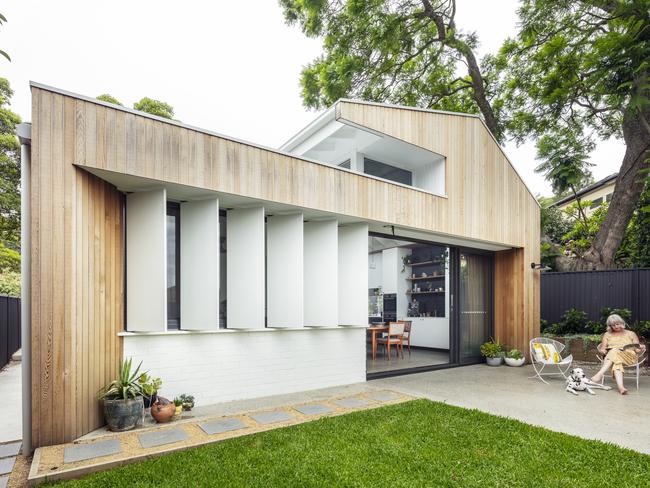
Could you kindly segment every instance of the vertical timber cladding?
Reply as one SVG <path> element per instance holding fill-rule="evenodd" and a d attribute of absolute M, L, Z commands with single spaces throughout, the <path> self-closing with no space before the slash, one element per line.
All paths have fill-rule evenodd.
<path fill-rule="evenodd" d="M 83 160 L 85 151 L 110 144 L 109 138 L 81 137 L 87 131 L 95 131 L 81 123 L 78 110 L 82 107 L 75 99 L 33 88 L 31 201 L 32 265 L 32 321 L 32 425 L 33 447 L 70 441 L 102 425 L 103 421 L 97 396 L 98 390 L 116 375 L 122 355 L 122 341 L 117 335 L 123 325 L 123 248 L 122 221 L 123 197 L 113 186 L 73 165 L 76 160 Z"/>

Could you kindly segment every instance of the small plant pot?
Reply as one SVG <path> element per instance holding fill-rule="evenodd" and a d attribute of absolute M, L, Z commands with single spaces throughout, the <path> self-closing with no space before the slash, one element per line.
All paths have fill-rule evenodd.
<path fill-rule="evenodd" d="M 193 402 L 189 402 L 187 403 L 183 403 L 182 406 L 183 410 L 186 411 L 191 411 L 194 406 L 194 404 Z"/>
<path fill-rule="evenodd" d="M 178 417 L 181 416 L 183 408 L 182 405 L 178 405 L 180 406 L 175 406 L 175 411 L 174 416 Z"/>
<path fill-rule="evenodd" d="M 133 399 L 104 399 L 103 407 L 105 420 L 110 430 L 117 432 L 132 430 L 142 418 L 144 411 L 143 398 L 140 396 Z"/>
<path fill-rule="evenodd" d="M 157 392 L 154 392 L 150 397 L 144 396 L 143 397 L 144 408 L 147 409 L 151 408 L 151 407 L 157 400 Z"/>
<path fill-rule="evenodd" d="M 163 404 L 159 402 L 152 404 L 151 410 L 151 414 L 154 419 L 159 423 L 165 423 L 171 421 L 175 413 L 176 408 L 174 404 L 172 403 Z"/>
<path fill-rule="evenodd" d="M 518 367 L 523 366 L 525 362 L 525 358 L 516 359 L 512 358 L 505 358 L 505 361 L 508 366 L 514 367 Z"/>
<path fill-rule="evenodd" d="M 494 357 L 492 358 L 486 358 L 486 362 L 488 366 L 499 366 L 502 364 L 503 360 L 503 358 L 501 357 Z"/>

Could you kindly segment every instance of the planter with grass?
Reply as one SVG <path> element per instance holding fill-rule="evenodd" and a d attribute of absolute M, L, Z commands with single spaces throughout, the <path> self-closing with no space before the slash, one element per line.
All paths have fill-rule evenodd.
<path fill-rule="evenodd" d="M 489 366 L 500 366 L 503 361 L 503 348 L 501 344 L 498 340 L 491 340 L 481 345 L 480 350 L 481 355 L 486 358 L 486 361 Z"/>
<path fill-rule="evenodd" d="M 523 354 L 519 350 L 515 349 L 511 349 L 511 350 L 507 352 L 505 357 L 505 361 L 508 366 L 516 367 L 523 366 L 525 362 L 525 358 Z"/>
<path fill-rule="evenodd" d="M 142 389 L 138 380 L 140 376 L 139 371 L 142 363 L 132 373 L 132 359 L 127 359 L 120 366 L 118 378 L 105 387 L 100 394 L 100 399 L 103 399 L 104 418 L 110 430 L 118 432 L 131 430 L 136 427 L 137 423 L 142 420 L 144 412 L 144 407 L 142 395 Z"/>

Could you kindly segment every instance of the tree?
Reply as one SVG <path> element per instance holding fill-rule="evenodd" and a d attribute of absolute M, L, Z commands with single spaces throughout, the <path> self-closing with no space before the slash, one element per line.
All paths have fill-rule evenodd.
<path fill-rule="evenodd" d="M 506 42 L 499 56 L 493 60 L 494 71 L 504 76 L 495 81 L 501 88 L 501 101 L 508 116 L 508 130 L 520 141 L 531 135 L 538 137 L 543 148 L 544 141 L 565 139 L 565 147 L 555 147 L 557 156 L 545 165 L 551 180 L 567 168 L 574 174 L 581 168 L 586 171 L 584 154 L 579 158 L 571 157 L 574 142 L 579 141 L 589 146 L 593 138 L 621 137 L 625 143 L 626 149 L 608 211 L 589 249 L 573 264 L 576 269 L 615 267 L 615 258 L 642 191 L 650 160 L 650 6 L 647 0 L 524 0 L 519 11 L 521 26 L 517 38 Z"/>
<path fill-rule="evenodd" d="M 145 97 L 138 102 L 134 104 L 133 108 L 137 110 L 143 111 L 157 116 L 169 119 L 173 119 L 174 114 L 174 110 L 172 106 L 164 102 Z"/>
<path fill-rule="evenodd" d="M 20 144 L 15 134 L 17 125 L 21 122 L 20 117 L 8 108 L 13 92 L 7 79 L 0 77 L 0 244 L 17 251 L 20 247 Z"/>
<path fill-rule="evenodd" d="M 462 33 L 455 24 L 456 0 L 392 0 L 336 0 L 326 1 L 280 0 L 287 24 L 299 24 L 307 37 L 322 37 L 324 53 L 303 69 L 301 80 L 303 100 L 306 106 L 313 108 L 328 106 L 341 97 L 356 97 L 368 100 L 473 113 L 481 113 L 489 129 L 500 142 L 503 138 L 503 126 L 500 122 L 500 107 L 491 102 L 494 96 L 490 79 L 484 75 L 474 52 L 479 43 L 475 33 Z M 466 75 L 456 75 L 459 63 L 466 68 Z"/>
<path fill-rule="evenodd" d="M 96 97 L 98 101 L 99 100 L 117 105 L 122 106 L 124 105 L 117 99 L 111 95 L 106 93 L 107 94 L 102 94 Z"/>
<path fill-rule="evenodd" d="M 0 55 L 7 59 L 9 61 L 11 61 L 9 54 L 2 50 L 0 50 Z M 5 16 L 1 14 L 0 15 L 0 25 L 7 22 L 7 20 Z"/>

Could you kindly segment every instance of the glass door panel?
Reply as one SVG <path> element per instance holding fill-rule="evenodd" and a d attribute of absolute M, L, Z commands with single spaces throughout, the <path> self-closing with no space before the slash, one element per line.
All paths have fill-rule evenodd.
<path fill-rule="evenodd" d="M 489 339 L 491 320 L 491 271 L 492 261 L 490 256 L 480 255 L 461 252 L 459 261 L 459 358 L 461 363 L 474 362 L 480 360 L 480 345 Z"/>

